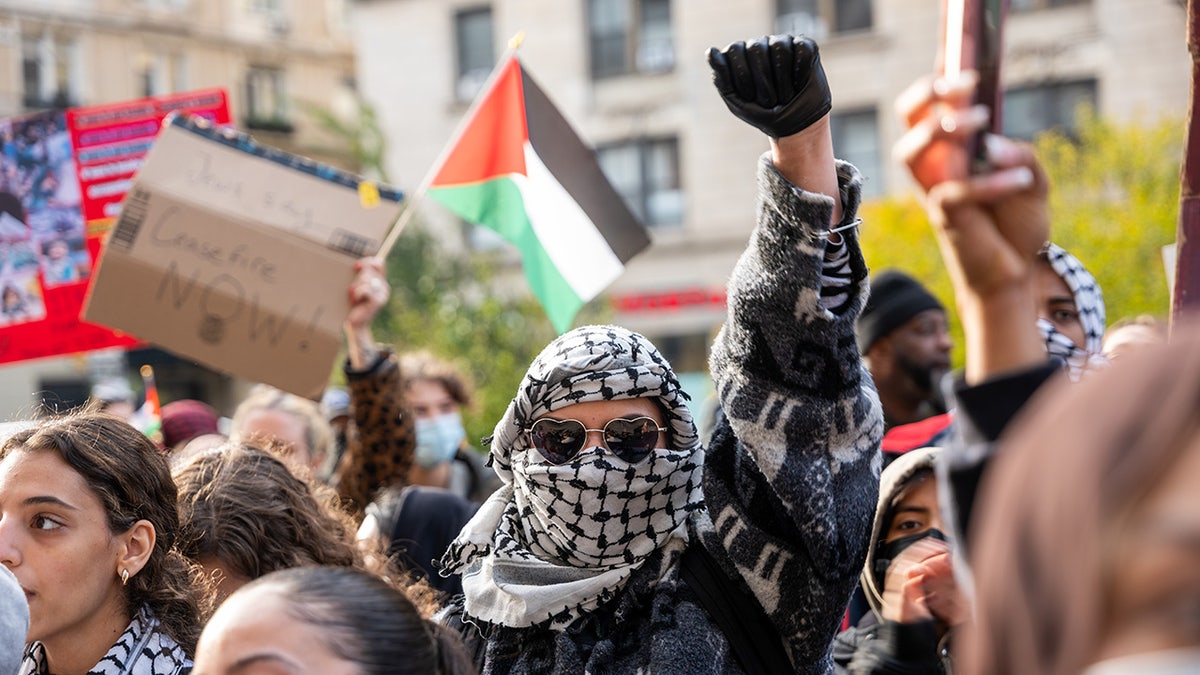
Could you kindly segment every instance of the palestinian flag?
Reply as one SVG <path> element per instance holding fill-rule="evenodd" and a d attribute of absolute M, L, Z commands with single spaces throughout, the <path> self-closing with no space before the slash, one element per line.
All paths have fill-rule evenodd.
<path fill-rule="evenodd" d="M 142 407 L 135 413 L 131 422 L 158 446 L 162 448 L 163 442 L 161 406 L 153 370 L 150 365 L 142 365 L 140 369 L 145 391 L 145 400 Z"/>
<path fill-rule="evenodd" d="M 578 310 L 619 276 L 626 262 L 651 243 L 646 231 L 602 173 L 592 150 L 586 146 L 514 56 L 500 65 L 490 87 L 484 92 L 467 126 L 430 183 L 429 195 L 464 219 L 495 230 L 519 249 L 528 281 L 559 334 L 568 331 Z"/>

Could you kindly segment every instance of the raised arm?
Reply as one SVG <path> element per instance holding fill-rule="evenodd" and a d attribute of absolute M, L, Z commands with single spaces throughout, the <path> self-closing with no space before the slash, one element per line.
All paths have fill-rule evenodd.
<path fill-rule="evenodd" d="M 878 488 L 879 443 L 884 425 L 878 399 L 857 350 L 853 324 L 865 299 L 867 271 L 852 226 L 830 237 L 829 230 L 855 223 L 861 180 L 855 167 L 834 161 L 828 123 L 830 99 L 816 45 L 804 38 L 776 37 L 709 53 L 716 85 L 732 112 L 772 137 L 772 150 L 758 164 L 759 200 L 757 226 L 729 281 L 729 319 L 713 347 L 712 368 L 726 419 L 716 429 L 705 468 L 705 497 L 712 524 L 703 541 L 718 560 L 733 567 L 755 595 L 787 641 L 797 672 L 825 672 L 831 667 L 830 645 L 863 562 Z"/>
<path fill-rule="evenodd" d="M 378 345 L 374 340 L 371 324 L 380 309 L 388 302 L 389 287 L 383 274 L 382 260 L 366 258 L 356 263 L 357 274 L 349 289 L 351 309 L 345 324 L 348 357 L 345 372 L 350 390 L 354 421 L 347 437 L 347 447 L 337 467 L 332 481 L 342 498 L 359 516 L 380 488 L 406 483 L 415 445 L 415 429 L 412 417 L 403 409 L 397 358 L 391 349 Z"/>
<path fill-rule="evenodd" d="M 897 100 L 897 111 L 908 129 L 896 145 L 895 157 L 907 166 L 920 187 L 955 294 L 966 341 L 966 383 L 974 384 L 994 375 L 1035 365 L 1046 360 L 1045 348 L 1035 326 L 1037 313 L 1032 283 L 1036 253 L 1048 238 L 1047 179 L 1029 146 L 989 134 L 985 140 L 991 171 L 969 176 L 966 143 L 989 123 L 987 107 L 969 105 L 978 79 L 971 72 L 954 79 L 927 77 L 910 86 Z"/>
<path fill-rule="evenodd" d="M 947 450 L 938 466 L 943 519 L 957 541 L 956 556 L 965 553 L 971 541 L 966 529 L 979 483 L 986 472 L 995 439 L 1028 398 L 1056 370 L 1047 364 L 1046 350 L 1036 327 L 1037 312 L 1034 291 L 1035 255 L 1050 235 L 1046 177 L 1030 147 L 993 134 L 985 138 L 989 170 L 975 175 L 968 174 L 966 141 L 988 125 L 988 109 L 970 104 L 978 78 L 969 72 L 955 79 L 928 77 L 914 83 L 897 99 L 897 112 L 908 129 L 895 146 L 895 157 L 909 168 L 921 191 L 948 272 L 952 280 L 966 344 L 966 367 L 963 381 L 956 386 L 958 442 Z M 969 587 L 969 573 L 961 561 L 958 573 Z"/>

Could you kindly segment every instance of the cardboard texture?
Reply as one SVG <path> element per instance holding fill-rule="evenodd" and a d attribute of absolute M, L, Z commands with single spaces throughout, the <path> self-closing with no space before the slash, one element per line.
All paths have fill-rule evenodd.
<path fill-rule="evenodd" d="M 358 182 L 337 171 L 337 180 L 317 176 L 330 170 L 272 150 L 267 157 L 245 137 L 208 129 L 194 121 L 174 121 L 163 129 L 125 202 L 101 261 L 85 312 L 87 320 L 115 327 L 209 366 L 306 397 L 317 398 L 325 386 L 340 345 L 354 263 L 360 255 L 373 253 L 399 210 L 399 193 L 387 192 L 388 198 L 367 207 L 359 196 Z"/>

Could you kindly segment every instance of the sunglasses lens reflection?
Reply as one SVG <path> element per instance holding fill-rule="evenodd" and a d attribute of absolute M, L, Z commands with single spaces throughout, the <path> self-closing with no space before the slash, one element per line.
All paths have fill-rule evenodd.
<path fill-rule="evenodd" d="M 530 441 L 536 450 L 551 464 L 563 464 L 572 460 L 586 445 L 587 429 L 581 422 L 574 420 L 556 420 L 545 418 L 535 421 L 529 433 Z M 604 445 L 615 455 L 626 462 L 635 463 L 642 461 L 651 453 L 657 444 L 659 433 L 657 423 L 649 417 L 640 417 L 632 420 L 619 418 L 611 420 L 604 427 Z"/>
<path fill-rule="evenodd" d="M 546 460 L 554 464 L 562 464 L 568 462 L 580 452 L 586 440 L 586 430 L 582 424 L 574 420 L 563 420 L 539 419 L 533 426 L 530 432 L 530 439 L 533 445 Z"/>
<path fill-rule="evenodd" d="M 613 453 L 623 460 L 630 463 L 637 463 L 646 458 L 654 448 L 657 443 L 659 431 L 655 422 L 647 416 L 633 420 L 619 419 L 611 420 L 605 427 L 605 443 Z"/>

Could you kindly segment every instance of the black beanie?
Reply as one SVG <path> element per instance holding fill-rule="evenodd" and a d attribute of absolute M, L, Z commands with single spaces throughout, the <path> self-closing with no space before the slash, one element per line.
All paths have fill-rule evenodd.
<path fill-rule="evenodd" d="M 860 351 L 864 353 L 880 338 L 885 336 L 920 312 L 930 309 L 943 309 L 942 304 L 915 279 L 897 270 L 887 270 L 874 277 L 870 285 L 870 293 L 868 301 L 857 321 L 857 335 Z"/>

